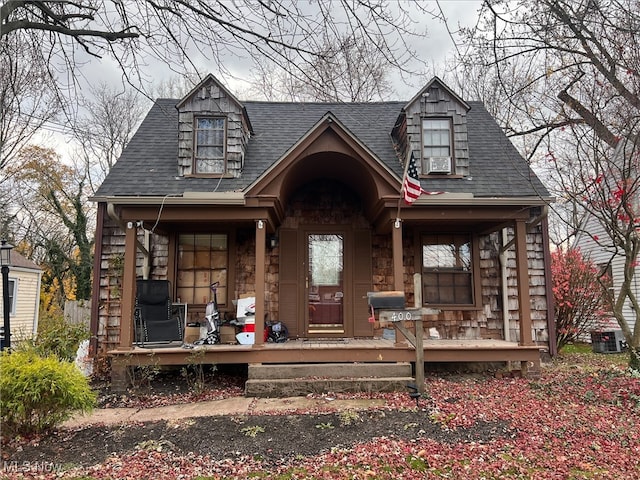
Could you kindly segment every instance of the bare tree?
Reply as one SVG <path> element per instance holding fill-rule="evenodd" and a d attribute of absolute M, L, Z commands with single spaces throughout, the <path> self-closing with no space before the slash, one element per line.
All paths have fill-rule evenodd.
<path fill-rule="evenodd" d="M 272 100 L 342 102 L 340 101 L 365 102 L 389 98 L 393 92 L 389 79 L 390 67 L 384 56 L 371 44 L 359 42 L 352 36 L 337 38 L 333 44 L 328 38 L 319 56 L 310 64 L 304 67 L 304 78 L 292 76 L 288 71 L 280 69 L 267 59 L 258 63 L 258 68 L 254 71 L 251 92 Z"/>
<path fill-rule="evenodd" d="M 82 109 L 73 132 L 73 138 L 79 146 L 76 150 L 74 156 L 81 163 L 75 167 L 78 171 L 86 171 L 87 186 L 92 194 L 114 165 L 142 119 L 147 108 L 146 99 L 133 90 L 113 87 L 102 83 L 90 89 L 89 96 L 80 98 Z"/>
<path fill-rule="evenodd" d="M 497 80 L 498 93 L 519 113 L 518 120 L 508 125 L 511 136 L 535 135 L 536 141 L 527 153 L 534 156 L 545 137 L 555 130 L 578 124 L 586 124 L 601 140 L 611 147 L 615 147 L 621 137 L 638 135 L 627 128 L 629 118 L 637 116 L 640 109 L 640 52 L 640 2 L 636 0 L 542 0 L 534 4 L 524 0 L 513 1 L 485 2 L 484 23 L 470 38 L 474 47 L 467 60 L 491 67 Z"/>
<path fill-rule="evenodd" d="M 0 39 L 0 71 L 3 75 L 0 84 L 0 171 L 4 168 L 47 122 L 53 120 L 60 111 L 61 103 L 55 94 L 47 88 L 47 81 L 48 77 L 46 64 L 29 43 L 22 42 L 20 38 L 3 35 Z"/>
<path fill-rule="evenodd" d="M 624 260 L 623 281 L 612 302 L 614 314 L 633 352 L 632 361 L 637 369 L 640 362 L 640 309 L 632 286 L 639 250 L 638 229 L 640 222 L 638 180 L 638 142 L 640 135 L 640 0 L 544 0 L 536 1 L 485 1 L 483 20 L 477 30 L 468 33 L 471 48 L 465 60 L 467 64 L 482 65 L 484 74 L 493 80 L 497 97 L 507 104 L 508 115 L 499 116 L 511 138 L 523 138 L 521 149 L 529 159 L 548 169 L 551 186 L 563 202 L 562 216 L 574 234 L 583 229 L 586 219 L 594 220 L 601 227 L 602 237 L 589 231 L 584 232 L 611 254 L 611 261 L 620 255 Z M 628 328 L 622 308 L 628 301 L 635 310 L 635 329 Z"/>
<path fill-rule="evenodd" d="M 197 71 L 200 58 L 212 61 L 220 71 L 225 71 L 223 57 L 228 54 L 243 58 L 266 57 L 298 78 L 306 78 L 305 66 L 312 65 L 323 54 L 326 43 L 348 35 L 361 44 L 378 51 L 388 64 L 401 69 L 414 57 L 407 41 L 416 26 L 412 12 L 418 10 L 413 2 L 388 2 L 380 0 L 327 0 L 308 2 L 289 0 L 228 2 L 221 0 L 167 0 L 159 3 L 151 0 L 133 2 L 9 1 L 0 6 L 0 36 L 20 35 L 38 48 L 53 66 L 58 65 L 60 74 L 72 71 L 84 58 L 109 56 L 119 63 L 124 77 L 131 83 L 142 84 L 145 80 L 142 66 L 150 56 L 168 64 L 179 71 L 184 71 L 186 65 Z"/>

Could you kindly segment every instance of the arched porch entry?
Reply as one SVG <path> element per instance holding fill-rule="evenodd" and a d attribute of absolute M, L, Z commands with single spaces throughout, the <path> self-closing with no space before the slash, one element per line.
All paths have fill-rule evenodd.
<path fill-rule="evenodd" d="M 366 293 L 372 289 L 372 231 L 390 229 L 379 224 L 389 217 L 387 210 L 396 208 L 399 197 L 400 179 L 359 143 L 329 115 L 293 149 L 246 192 L 247 205 L 267 207 L 272 216 L 265 221 L 279 241 L 278 275 L 278 317 L 288 325 L 291 337 L 365 337 L 373 335 L 373 325 L 368 322 Z M 255 301 L 260 302 L 258 291 Z"/>

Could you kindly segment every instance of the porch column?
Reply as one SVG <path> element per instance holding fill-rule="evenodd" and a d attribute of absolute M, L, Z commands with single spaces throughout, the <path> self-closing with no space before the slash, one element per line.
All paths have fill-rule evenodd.
<path fill-rule="evenodd" d="M 402 237 L 402 221 L 397 218 L 394 222 L 392 229 L 392 241 L 393 263 L 394 286 L 394 290 L 399 291 L 404 291 L 404 279 Z"/>
<path fill-rule="evenodd" d="M 520 345 L 532 345 L 531 320 L 531 309 L 529 287 L 529 276 L 526 235 L 527 235 L 526 225 L 524 220 L 516 220 L 515 230 L 516 244 L 516 259 L 517 281 L 519 313 L 520 339 Z"/>
<path fill-rule="evenodd" d="M 129 223 L 126 227 L 125 232 L 125 249 L 122 284 L 121 297 L 120 339 L 119 349 L 131 349 L 133 341 L 133 321 L 135 304 L 136 286 L 135 282 L 136 278 L 136 251 L 137 229 L 134 224 Z"/>
<path fill-rule="evenodd" d="M 257 219 L 256 224 L 255 275 L 255 340 L 254 347 L 258 348 L 263 347 L 264 341 L 263 333 L 264 329 L 265 305 L 265 263 L 266 241 L 266 221 Z"/>

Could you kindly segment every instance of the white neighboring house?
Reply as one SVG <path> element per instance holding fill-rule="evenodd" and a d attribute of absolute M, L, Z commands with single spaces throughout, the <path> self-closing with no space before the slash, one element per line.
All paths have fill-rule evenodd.
<path fill-rule="evenodd" d="M 574 247 L 579 249 L 585 258 L 589 259 L 597 265 L 604 269 L 610 263 L 610 269 L 608 273 L 611 277 L 612 281 L 612 288 L 617 298 L 622 282 L 625 258 L 623 254 L 613 254 L 612 249 L 605 247 L 606 243 L 611 243 L 609 236 L 600 222 L 593 216 L 588 216 L 576 237 Z M 624 317 L 631 330 L 634 331 L 635 315 L 629 301 L 624 303 L 623 312 Z M 610 325 L 602 325 L 603 329 L 619 330 L 620 328 L 615 318 L 611 317 Z M 640 295 L 640 283 L 636 275 L 634 279 L 633 288 L 636 295 Z M 599 242 L 594 241 L 594 237 L 598 238 Z"/>
<path fill-rule="evenodd" d="M 26 338 L 33 338 L 37 332 L 39 315 L 40 290 L 42 273 L 41 268 L 15 251 L 11 251 L 11 264 L 9 274 L 9 285 L 10 317 L 11 339 L 13 343 Z M 0 318 L 4 311 L 3 298 L 0 294 Z M 3 317 L 0 326 L 3 326 Z"/>
<path fill-rule="evenodd" d="M 579 249 L 585 258 L 589 259 L 602 268 L 608 267 L 607 273 L 612 279 L 611 289 L 614 293 L 614 299 L 618 296 L 623 282 L 625 258 L 623 252 L 617 253 L 613 245 L 613 241 L 605 226 L 593 215 L 587 215 L 578 231 L 573 246 Z M 614 174 L 604 182 L 609 183 L 607 187 L 611 193 L 615 190 L 615 183 L 621 178 L 626 178 L 620 171 L 627 170 L 630 154 L 623 155 L 624 150 L 631 151 L 633 147 L 630 143 L 620 142 L 614 153 L 612 167 Z M 628 299 L 623 306 L 622 313 L 627 324 L 633 335 L 636 315 L 631 304 Z M 616 331 L 622 329 L 613 315 L 608 324 L 600 325 L 598 330 L 605 331 Z M 638 276 L 640 272 L 637 270 L 632 283 L 631 288 L 636 297 L 640 296 L 640 280 Z M 622 342 L 622 337 L 615 339 Z"/>

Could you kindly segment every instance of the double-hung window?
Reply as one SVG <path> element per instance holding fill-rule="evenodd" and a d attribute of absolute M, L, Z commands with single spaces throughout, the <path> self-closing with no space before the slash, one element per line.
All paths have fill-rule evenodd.
<path fill-rule="evenodd" d="M 423 300 L 426 304 L 439 305 L 472 305 L 474 301 L 473 288 L 474 284 L 473 273 L 472 238 L 467 234 L 429 234 L 422 237 L 422 263 L 423 285 Z"/>
<path fill-rule="evenodd" d="M 422 158 L 423 162 L 422 167 L 422 172 L 429 174 L 435 173 L 444 174 L 451 173 L 452 157 L 452 150 L 451 121 L 447 118 L 423 118 L 422 123 L 422 143 L 423 151 Z"/>
<path fill-rule="evenodd" d="M 221 175 L 225 173 L 226 167 L 225 155 L 226 121 L 225 117 L 198 117 L 194 118 L 195 126 L 194 149 L 194 168 L 196 174 L 215 175 Z"/>

